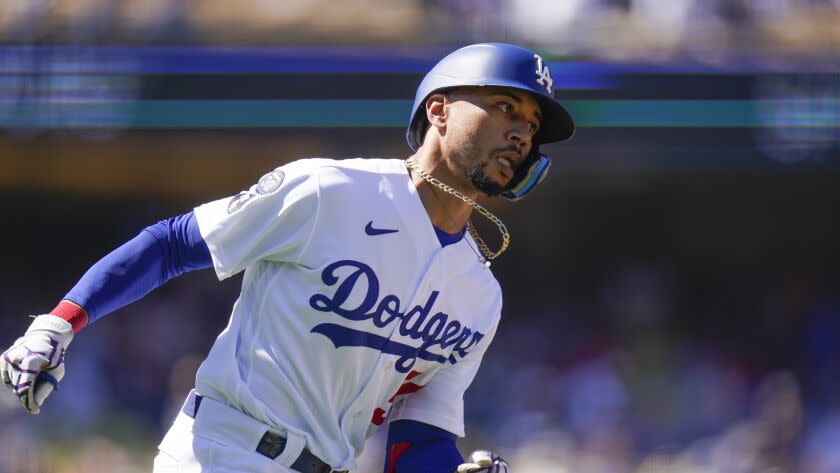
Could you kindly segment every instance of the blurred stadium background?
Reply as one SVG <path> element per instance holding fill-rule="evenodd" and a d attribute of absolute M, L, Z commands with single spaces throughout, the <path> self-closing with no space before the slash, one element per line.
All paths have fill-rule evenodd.
<path fill-rule="evenodd" d="M 840 231 L 836 209 L 840 196 L 840 11 L 839 0 L 350 0 L 339 2 L 316 0 L 0 0 L 0 199 L 3 209 L 3 263 L 0 269 L 0 343 L 5 349 L 28 324 L 27 314 L 48 312 L 94 261 L 150 223 L 246 188 L 267 170 L 300 157 L 407 157 L 403 128 L 421 74 L 446 52 L 471 41 L 507 41 L 529 46 L 551 60 L 557 91 L 580 123 L 574 141 L 546 149 L 555 159 L 550 178 L 522 204 L 490 203 L 512 231 L 512 248 L 494 267 L 506 297 L 502 328 L 467 396 L 468 434 L 461 449 L 491 448 L 509 459 L 517 473 L 840 472 Z M 27 416 L 7 391 L 0 397 L 0 473 L 149 472 L 156 444 L 192 383 L 195 368 L 224 324 L 238 291 L 239 278 L 219 284 L 210 270 L 186 275 L 83 331 L 68 352 L 68 376 L 39 417 Z M 356 473 L 382 471 L 376 438 Z"/>

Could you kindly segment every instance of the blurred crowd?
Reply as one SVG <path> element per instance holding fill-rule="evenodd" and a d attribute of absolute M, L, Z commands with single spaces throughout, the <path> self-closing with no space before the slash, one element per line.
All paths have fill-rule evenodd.
<path fill-rule="evenodd" d="M 0 3 L 0 41 L 15 43 L 139 43 L 169 44 L 197 43 L 228 44 L 386 44 L 424 45 L 493 40 L 524 43 L 560 54 L 617 59 L 636 58 L 657 59 L 679 54 L 715 61 L 732 53 L 763 51 L 775 56 L 832 51 L 840 44 L 840 1 L 831 0 L 674 0 L 666 2 L 645 0 L 352 0 L 338 2 L 319 0 L 272 1 L 268 0 L 204 0 L 196 3 L 183 0 L 6 0 Z"/>
<path fill-rule="evenodd" d="M 481 434 L 480 443 L 505 446 L 519 470 L 531 473 L 565 472 L 618 473 L 770 472 L 823 473 L 840 471 L 840 397 L 836 381 L 840 309 L 836 294 L 820 293 L 813 280 L 796 280 L 765 294 L 761 307 L 744 307 L 745 314 L 709 293 L 707 303 L 724 313 L 709 314 L 680 300 L 680 293 L 689 292 L 663 272 L 643 267 L 625 267 L 605 276 L 598 298 L 587 305 L 570 304 L 542 310 L 533 321 L 506 320 L 504 328 L 509 336 L 504 346 L 495 347 L 470 393 L 468 406 Z M 583 322 L 600 314 L 600 324 Z"/>
<path fill-rule="evenodd" d="M 557 291 L 549 280 L 506 288 L 510 296 L 499 335 L 466 397 L 468 437 L 460 442 L 463 451 L 490 447 L 505 456 L 519 473 L 759 473 L 832 473 L 840 470 L 840 385 L 835 381 L 840 361 L 840 307 L 836 294 L 815 275 L 795 276 L 776 287 L 768 287 L 757 306 L 744 306 L 712 291 L 700 307 L 684 298 L 685 291 L 668 272 L 645 266 L 624 266 L 602 275 L 600 287 L 591 299 Z M 68 352 L 68 376 L 38 418 L 27 415 L 8 392 L 0 394 L 0 471 L 7 473 L 130 472 L 149 471 L 157 442 L 193 383 L 194 373 L 215 335 L 224 327 L 239 281 L 217 282 L 210 270 L 183 276 L 142 300 L 94 324 L 79 335 Z M 23 316 L 49 300 L 44 290 L 6 285 L 0 315 L 4 346 L 26 325 Z M 381 472 L 383 434 L 373 438 L 357 473 Z M 533 298 L 529 291 L 549 292 L 535 298 L 554 301 L 527 310 L 519 301 Z"/>

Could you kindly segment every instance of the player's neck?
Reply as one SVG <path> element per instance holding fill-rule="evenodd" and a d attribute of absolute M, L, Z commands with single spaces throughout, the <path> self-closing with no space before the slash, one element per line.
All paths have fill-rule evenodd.
<path fill-rule="evenodd" d="M 471 206 L 459 198 L 448 193 L 439 187 L 429 182 L 409 167 L 408 169 L 413 183 L 433 225 L 448 233 L 458 233 L 464 228 L 473 210 Z M 478 196 L 475 191 L 465 192 L 463 188 L 466 181 L 462 176 L 459 180 L 443 159 L 436 159 L 418 152 L 413 157 L 423 171 L 466 196 L 474 199 Z"/>

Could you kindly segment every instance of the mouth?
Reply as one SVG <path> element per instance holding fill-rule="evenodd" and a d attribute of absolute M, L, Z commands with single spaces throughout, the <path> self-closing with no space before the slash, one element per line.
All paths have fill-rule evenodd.
<path fill-rule="evenodd" d="M 515 168 L 519 161 L 519 155 L 514 152 L 505 152 L 497 155 L 495 159 L 500 168 L 502 173 L 509 179 L 513 177 L 515 173 Z"/>

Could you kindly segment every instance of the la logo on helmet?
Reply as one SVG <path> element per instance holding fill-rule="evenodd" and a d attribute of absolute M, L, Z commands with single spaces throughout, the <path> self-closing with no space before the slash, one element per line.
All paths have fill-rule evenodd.
<path fill-rule="evenodd" d="M 545 67 L 543 64 L 543 60 L 539 55 L 535 54 L 534 56 L 537 61 L 536 69 L 536 73 L 538 77 L 536 82 L 546 88 L 548 94 L 552 94 L 553 79 L 551 78 L 550 71 L 547 65 Z"/>

